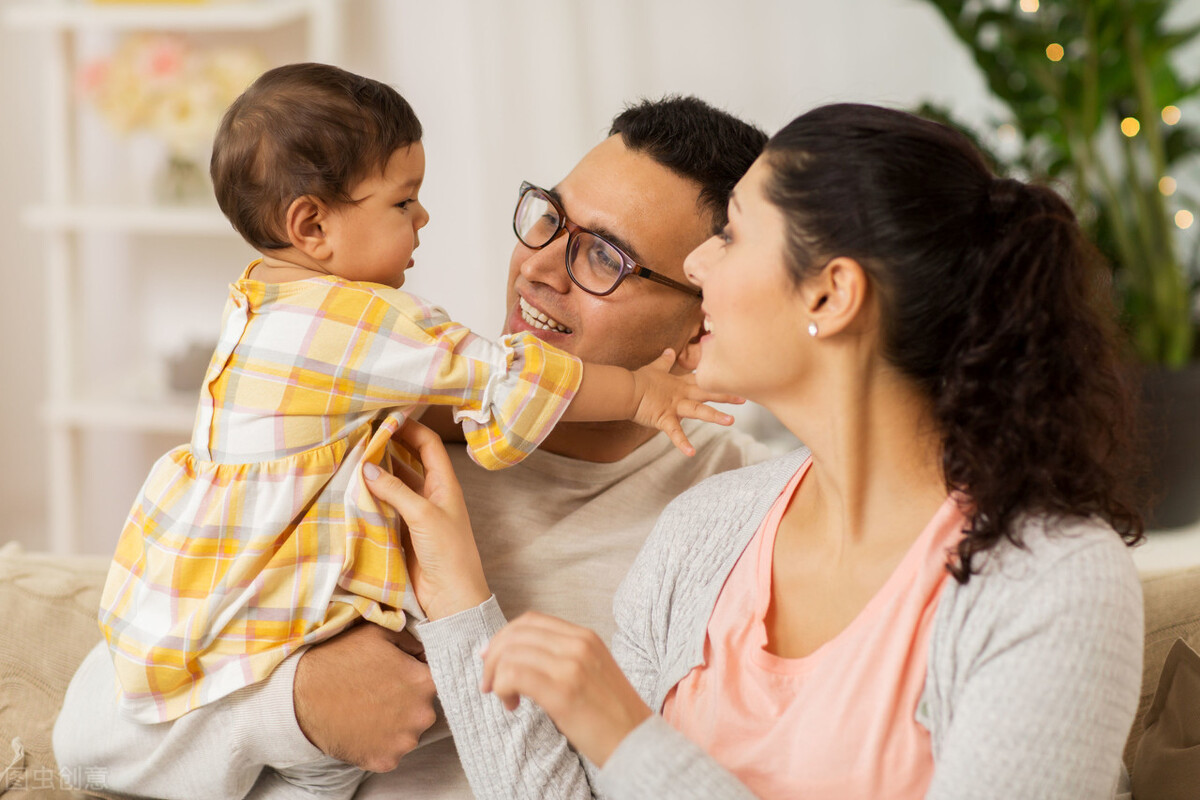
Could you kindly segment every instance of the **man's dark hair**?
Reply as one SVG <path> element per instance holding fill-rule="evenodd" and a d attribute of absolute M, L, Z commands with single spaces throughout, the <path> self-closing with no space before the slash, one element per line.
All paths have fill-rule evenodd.
<path fill-rule="evenodd" d="M 701 188 L 699 196 L 701 207 L 712 214 L 714 233 L 724 226 L 727 220 L 727 205 L 732 189 L 763 150 L 768 137 L 763 131 L 695 97 L 671 95 L 658 100 L 644 100 L 628 107 L 613 119 L 609 135 L 620 134 L 626 146 L 632 150 L 644 153 L 679 175 L 699 183 Z"/>
<path fill-rule="evenodd" d="M 296 198 L 309 194 L 330 205 L 355 203 L 349 192 L 373 171 L 382 172 L 394 151 L 420 141 L 423 129 L 411 106 L 390 86 L 325 64 L 305 63 L 283 66 L 264 73 L 227 109 L 215 138 L 210 169 L 218 204 L 233 226 L 256 250 L 269 250 L 290 247 L 284 228 L 286 210 Z"/>

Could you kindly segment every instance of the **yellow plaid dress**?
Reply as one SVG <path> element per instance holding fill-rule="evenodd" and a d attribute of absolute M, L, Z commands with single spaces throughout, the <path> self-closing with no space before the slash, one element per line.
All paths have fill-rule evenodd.
<path fill-rule="evenodd" d="M 366 461 L 389 467 L 402 454 L 389 440 L 417 404 L 453 405 L 475 461 L 492 470 L 516 463 L 536 447 L 559 419 L 580 383 L 581 367 L 576 359 L 526 334 L 491 343 L 448 319 L 444 312 L 401 290 L 329 277 L 273 285 L 247 279 L 250 268 L 232 288 L 224 312 L 221 336 L 206 376 L 191 443 L 171 450 L 155 464 L 127 520 L 103 592 L 99 620 L 116 665 L 123 713 L 143 723 L 166 721 L 263 679 L 298 646 L 329 638 L 360 617 L 397 631 L 405 625 L 405 611 L 422 616 L 409 589 L 395 510 L 374 500 L 362 481 L 361 468 Z"/>

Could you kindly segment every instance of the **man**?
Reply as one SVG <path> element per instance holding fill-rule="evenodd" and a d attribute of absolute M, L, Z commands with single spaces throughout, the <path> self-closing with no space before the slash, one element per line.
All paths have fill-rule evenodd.
<path fill-rule="evenodd" d="M 464 492 L 489 585 L 510 620 L 531 607 L 591 627 L 607 641 L 613 633 L 611 602 L 617 586 L 666 503 L 707 476 L 766 457 L 766 451 L 740 435 L 711 426 L 692 425 L 687 429 L 698 454 L 688 460 L 655 431 L 620 422 L 561 424 L 534 454 L 514 468 L 490 474 L 471 463 L 461 446 L 449 450 Z M 575 226 L 604 236 L 640 265 L 687 287 L 681 264 L 689 252 L 724 224 L 729 191 L 762 149 L 764 134 L 692 98 L 677 98 L 630 107 L 615 119 L 609 137 L 592 150 L 548 193 Z M 673 347 L 679 370 L 692 371 L 698 359 L 702 318 L 699 298 L 682 288 L 635 276 L 626 277 L 609 295 L 596 296 L 574 282 L 566 267 L 570 225 L 539 250 L 517 241 L 510 263 L 505 332 L 528 331 L 585 360 L 634 368 Z M 394 772 L 369 778 L 356 797 L 471 797 L 451 740 L 444 737 L 405 755 Z M 579 253 L 594 239 L 579 244 Z"/>
<path fill-rule="evenodd" d="M 729 192 L 763 147 L 765 134 L 693 98 L 670 98 L 629 108 L 615 119 L 610 134 L 553 188 L 526 188 L 514 216 L 519 239 L 510 261 L 505 332 L 527 331 L 585 360 L 637 368 L 671 348 L 677 353 L 677 370 L 692 371 L 698 359 L 702 319 L 699 294 L 683 277 L 685 255 L 723 225 Z M 451 458 L 464 491 L 489 586 L 510 619 L 532 607 L 593 628 L 607 641 L 613 632 L 611 602 L 617 586 L 665 504 L 704 477 L 766 457 L 766 448 L 735 432 L 695 423 L 685 426 L 697 455 L 687 459 L 654 430 L 618 422 L 561 424 L 534 454 L 515 467 L 490 474 L 470 461 L 462 447 L 450 446 Z M 322 753 L 374 771 L 355 797 L 471 797 L 470 790 L 444 727 L 417 741 L 433 722 L 434 687 L 427 667 L 411 654 L 412 641 L 372 625 L 361 625 L 288 659 L 263 684 L 244 690 L 211 711 L 228 719 L 229 739 L 204 758 L 212 760 L 276 763 L 302 764 Z M 143 765 L 112 788 L 155 796 L 196 797 L 197 746 L 177 731 L 141 745 L 151 752 L 136 754 Z M 288 796 L 287 778 L 267 769 L 250 796 Z M 337 796 L 346 786 L 333 775 L 329 793 Z M 607 272 L 585 269 L 588 260 L 612 268 Z M 187 714 L 176 725 L 186 729 Z"/>

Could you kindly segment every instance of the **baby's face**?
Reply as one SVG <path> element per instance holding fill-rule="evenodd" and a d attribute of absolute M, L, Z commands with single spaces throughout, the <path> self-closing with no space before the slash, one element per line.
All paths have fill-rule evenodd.
<path fill-rule="evenodd" d="M 417 198 L 424 177 L 425 157 L 422 144 L 417 142 L 393 152 L 382 174 L 372 175 L 355 186 L 351 194 L 358 204 L 341 206 L 331 212 L 331 224 L 327 230 L 333 245 L 333 256 L 329 264 L 330 271 L 348 280 L 372 282 L 398 288 L 403 284 L 405 271 L 413 265 L 413 252 L 419 244 L 418 231 L 429 221 L 429 216 Z"/>

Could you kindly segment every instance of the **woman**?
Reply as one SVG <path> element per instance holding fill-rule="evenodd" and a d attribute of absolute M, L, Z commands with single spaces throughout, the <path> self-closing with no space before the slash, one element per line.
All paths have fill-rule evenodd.
<path fill-rule="evenodd" d="M 429 470 L 415 493 L 387 475 L 371 481 L 372 490 L 397 506 L 413 530 L 414 588 L 431 621 L 422 628 L 426 652 L 467 773 L 479 796 L 940 798 L 1097 797 L 1113 795 L 1142 677 L 1141 586 L 1124 546 L 1142 537 L 1130 483 L 1130 400 L 1121 373 L 1102 272 L 1066 204 L 1049 189 L 996 178 L 964 136 L 899 111 L 837 104 L 806 113 L 779 132 L 735 189 L 727 227 L 692 253 L 684 268 L 703 292 L 707 326 L 697 378 L 703 388 L 742 395 L 765 405 L 808 447 L 797 454 L 707 480 L 668 506 L 617 596 L 613 656 L 590 631 L 534 613 L 507 625 L 488 592 L 444 452 L 427 431 L 406 430 Z M 495 693 L 509 712 L 479 692 Z"/>

